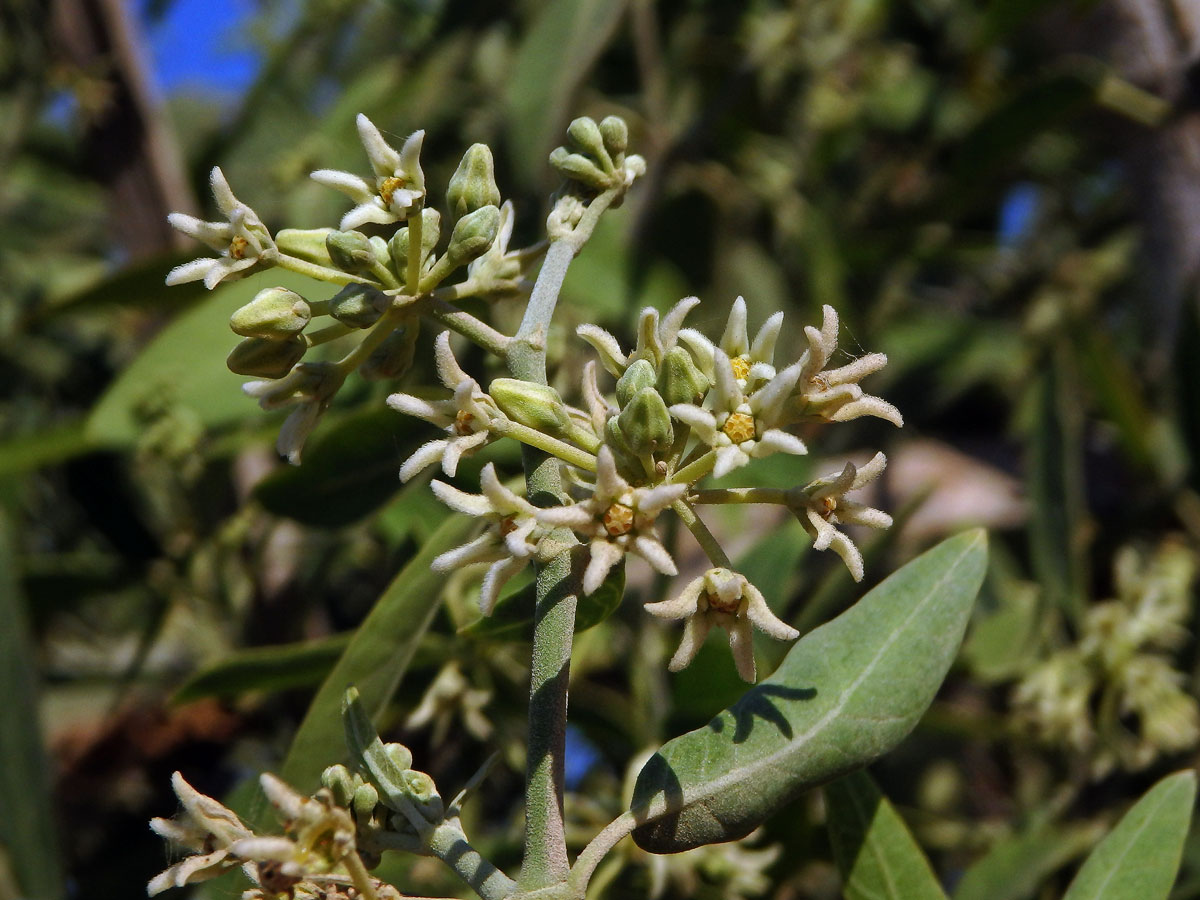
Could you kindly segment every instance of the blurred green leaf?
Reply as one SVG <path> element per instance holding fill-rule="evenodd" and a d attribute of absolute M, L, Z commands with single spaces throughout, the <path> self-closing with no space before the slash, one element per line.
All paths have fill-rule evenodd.
<path fill-rule="evenodd" d="M 969 867 L 954 891 L 954 900 L 1026 900 L 1035 896 L 1046 878 L 1071 860 L 1085 852 L 1096 841 L 1095 828 L 1089 824 L 1070 826 L 1059 825 L 1043 820 L 1035 823 L 999 841 L 981 858 Z"/>
<path fill-rule="evenodd" d="M 501 597 L 490 615 L 481 618 L 459 629 L 459 633 L 473 637 L 502 638 L 524 641 L 531 640 L 536 603 L 536 585 L 531 578 L 525 584 Z M 625 590 L 625 567 L 623 562 L 613 567 L 599 588 L 591 594 L 578 596 L 575 622 L 575 633 L 585 631 L 604 621 L 620 606 Z"/>
<path fill-rule="evenodd" d="M 188 409 L 205 427 L 214 428 L 262 416 L 260 408 L 240 390 L 246 379 L 230 372 L 222 362 L 239 339 L 229 330 L 229 315 L 265 287 L 280 285 L 303 294 L 317 287 L 316 282 L 287 272 L 273 270 L 218 288 L 202 303 L 179 316 L 149 343 L 111 384 L 90 413 L 84 430 L 87 439 L 97 444 L 122 446 L 132 444 L 142 431 L 146 410 L 164 406 Z"/>
<path fill-rule="evenodd" d="M 402 487 L 398 474 L 400 464 L 428 436 L 426 430 L 414 426 L 413 420 L 383 407 L 354 413 L 330 425 L 306 451 L 300 466 L 280 466 L 255 486 L 254 496 L 269 511 L 313 526 L 335 528 L 355 523 L 389 501 Z"/>
<path fill-rule="evenodd" d="M 171 703 L 182 704 L 206 697 L 234 697 L 253 691 L 277 691 L 305 687 L 321 682 L 343 654 L 351 639 L 351 634 L 340 634 L 318 640 L 240 650 L 192 675 L 172 696 Z"/>
<path fill-rule="evenodd" d="M 43 467 L 57 464 L 93 449 L 93 443 L 79 422 L 53 427 L 36 433 L 18 436 L 0 444 L 0 478 Z"/>
<path fill-rule="evenodd" d="M 977 529 L 951 538 L 904 566 L 846 612 L 802 638 L 771 677 L 747 691 L 743 698 L 702 728 L 668 741 L 643 767 L 637 779 L 631 810 L 639 823 L 633 837 L 638 846 L 655 853 L 669 853 L 742 837 L 803 791 L 865 765 L 890 750 L 908 734 L 926 711 L 956 655 L 986 566 L 986 536 Z"/>
<path fill-rule="evenodd" d="M 898 813 L 865 771 L 858 771 L 833 781 L 824 788 L 827 806 L 827 826 L 837 865 L 843 880 L 843 892 L 846 900 L 945 900 L 945 896 L 926 858 Z"/>
<path fill-rule="evenodd" d="M 1121 819 L 1111 833 L 1100 842 L 1086 860 L 1065 894 L 1063 900 L 1166 900 L 1174 882 L 1191 819 L 1196 793 L 1195 771 L 1187 770 L 1163 778 L 1142 797 Z"/>
<path fill-rule="evenodd" d="M 511 157 L 521 169 L 525 184 L 540 184 L 547 176 L 547 154 L 560 141 L 578 90 L 614 33 L 625 11 L 626 0 L 558 0 L 540 6 L 516 53 L 511 79 L 507 88 L 507 136 Z"/>
<path fill-rule="evenodd" d="M 0 857 L 9 865 L 24 896 L 36 900 L 54 900 L 65 896 L 66 891 L 52 804 L 51 769 L 43 747 L 36 697 L 36 677 L 33 644 L 16 578 L 15 557 L 6 516 L 0 512 L 0 622 L 0 690 L 5 700 L 0 706 L 0 834 Z"/>
<path fill-rule="evenodd" d="M 354 635 L 332 672 L 322 683 L 297 732 L 281 768 L 281 777 L 300 791 L 315 791 L 322 769 L 345 756 L 340 710 L 346 688 L 357 685 L 365 709 L 375 718 L 393 697 L 421 640 L 439 608 L 444 574 L 432 572 L 430 565 L 434 557 L 463 542 L 475 523 L 471 518 L 457 515 L 448 517 L 403 569 L 396 575 Z"/>

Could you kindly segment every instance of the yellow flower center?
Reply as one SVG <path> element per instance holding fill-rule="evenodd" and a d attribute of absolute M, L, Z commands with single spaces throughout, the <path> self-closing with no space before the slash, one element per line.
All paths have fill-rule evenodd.
<path fill-rule="evenodd" d="M 405 186 L 407 179 L 402 176 L 392 176 L 383 180 L 379 190 L 380 195 L 386 205 L 391 205 L 395 191 Z"/>
<path fill-rule="evenodd" d="M 628 533 L 633 529 L 634 512 L 632 508 L 620 503 L 614 503 L 605 512 L 602 520 L 606 531 L 611 537 L 617 537 Z"/>
<path fill-rule="evenodd" d="M 457 434 L 464 436 L 472 434 L 473 432 L 470 426 L 475 417 L 470 413 L 465 410 L 460 410 L 456 415 L 453 428 Z"/>
<path fill-rule="evenodd" d="M 248 239 L 240 235 L 236 235 L 231 239 L 229 252 L 231 258 L 239 260 L 244 258 L 246 249 L 249 245 Z"/>
<path fill-rule="evenodd" d="M 721 429 L 730 439 L 733 443 L 737 444 L 754 439 L 756 435 L 754 419 L 750 414 L 735 412 L 729 416 Z"/>
<path fill-rule="evenodd" d="M 706 597 L 709 608 L 722 613 L 731 614 L 737 614 L 741 605 L 741 596 L 725 600 L 718 594 L 710 591 L 706 591 Z"/>
<path fill-rule="evenodd" d="M 730 362 L 735 378 L 741 380 L 747 378 L 750 372 L 751 365 L 748 359 L 744 356 L 739 356 L 731 359 Z"/>

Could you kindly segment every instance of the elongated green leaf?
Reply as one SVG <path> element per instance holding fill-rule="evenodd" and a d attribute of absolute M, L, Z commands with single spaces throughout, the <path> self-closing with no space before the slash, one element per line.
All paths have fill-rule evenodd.
<path fill-rule="evenodd" d="M 0 687 L 5 701 L 0 704 L 0 810 L 0 858 L 6 857 L 23 895 L 36 900 L 49 900 L 66 895 L 52 813 L 50 771 L 41 740 L 35 694 L 34 660 L 30 650 L 32 639 L 27 628 L 24 604 L 18 590 L 6 517 L 0 515 L 0 622 Z"/>
<path fill-rule="evenodd" d="M 800 793 L 863 766 L 889 751 L 911 731 L 931 702 L 956 655 L 986 566 L 986 536 L 978 529 L 947 540 L 893 574 L 849 610 L 801 639 L 770 678 L 746 692 L 742 699 L 701 728 L 670 741 L 648 761 L 638 776 L 631 809 L 640 824 L 633 837 L 640 847 L 655 852 L 675 852 L 743 836 Z"/>
<path fill-rule="evenodd" d="M 1175 879 L 1191 818 L 1196 792 L 1196 774 L 1189 770 L 1165 777 L 1146 793 L 1122 818 L 1110 834 L 1093 850 L 1064 895 L 1064 900 L 1166 900 Z"/>
<path fill-rule="evenodd" d="M 417 555 L 398 573 L 357 631 L 329 676 L 325 679 L 299 728 L 281 768 L 281 778 L 301 791 L 316 790 L 321 770 L 345 757 L 341 709 L 346 688 L 357 685 L 364 709 L 376 717 L 397 690 L 417 646 L 432 621 L 440 601 L 439 586 L 445 577 L 429 569 L 433 557 L 463 541 L 475 522 L 468 517 L 454 516 L 447 518 Z"/>
<path fill-rule="evenodd" d="M 544 176 L 547 156 L 565 125 L 574 95 L 614 32 L 625 10 L 624 0 L 558 0 L 543 5 L 518 49 L 506 97 L 510 112 L 508 138 L 512 159 L 519 160 L 528 183 L 534 184 Z"/>
<path fill-rule="evenodd" d="M 93 449 L 80 424 L 72 423 L 17 437 L 0 444 L 0 477 L 19 473 L 32 469 L 57 464 Z"/>
<path fill-rule="evenodd" d="M 842 875 L 845 900 L 945 900 L 945 896 L 926 858 L 897 812 L 865 771 L 852 773 L 829 784 L 824 788 L 827 805 L 827 827 L 838 868 Z"/>
<path fill-rule="evenodd" d="M 142 430 L 142 411 L 164 400 L 167 405 L 188 409 L 207 427 L 222 426 L 263 415 L 254 402 L 243 394 L 241 386 L 247 379 L 229 372 L 223 361 L 240 339 L 228 328 L 229 315 L 263 288 L 278 285 L 300 292 L 330 291 L 309 279 L 282 271 L 274 270 L 217 288 L 209 298 L 172 321 L 141 353 L 108 388 L 90 414 L 85 427 L 85 437 L 94 443 L 120 446 L 132 443 Z"/>
<path fill-rule="evenodd" d="M 246 649 L 233 654 L 194 674 L 173 694 L 172 703 L 182 704 L 206 697 L 231 697 L 254 691 L 277 691 L 313 685 L 323 680 L 344 652 L 350 641 L 350 634 L 341 634 L 320 640 Z"/>
<path fill-rule="evenodd" d="M 954 900 L 1027 900 L 1034 897 L 1046 878 L 1065 864 L 1087 851 L 1098 838 L 1094 824 L 1060 825 L 1042 819 L 998 842 L 981 858 L 969 867 L 954 891 Z"/>

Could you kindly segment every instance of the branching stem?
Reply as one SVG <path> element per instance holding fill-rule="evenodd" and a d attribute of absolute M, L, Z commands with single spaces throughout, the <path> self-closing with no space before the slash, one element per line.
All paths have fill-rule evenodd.
<path fill-rule="evenodd" d="M 728 556 L 707 527 L 692 508 L 686 501 L 680 500 L 674 503 L 672 507 L 703 549 L 715 567 L 732 568 L 732 564 Z"/>

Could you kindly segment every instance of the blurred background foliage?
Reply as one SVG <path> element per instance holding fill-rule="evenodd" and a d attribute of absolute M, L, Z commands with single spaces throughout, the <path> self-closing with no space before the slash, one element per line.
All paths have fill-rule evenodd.
<path fill-rule="evenodd" d="M 364 698 L 451 794 L 496 749 L 502 756 L 470 814 L 481 846 L 510 867 L 519 853 L 526 631 L 455 633 L 475 619 L 470 576 L 431 580 L 424 563 L 463 534 L 420 483 L 401 488 L 398 463 L 426 434 L 381 405 L 390 385 L 351 384 L 296 469 L 281 465 L 270 448 L 278 420 L 261 412 L 224 368 L 230 312 L 279 275 L 268 274 L 214 291 L 162 287 L 168 267 L 196 255 L 166 230 L 168 210 L 204 211 L 212 164 L 272 228 L 332 225 L 343 206 L 306 179 L 313 168 L 362 168 L 353 116 L 363 111 L 392 136 L 426 128 L 425 173 L 436 194 L 472 141 L 492 145 L 501 190 L 517 204 L 517 245 L 538 240 L 553 179 L 544 159 L 573 115 L 624 115 L 650 168 L 643 182 L 576 261 L 551 347 L 565 387 L 579 371 L 573 325 L 596 321 L 627 338 L 637 309 L 699 294 L 701 324 L 718 330 L 735 295 L 746 296 L 753 324 L 783 308 L 790 352 L 827 302 L 840 311 L 845 351 L 885 350 L 891 362 L 872 389 L 905 412 L 903 432 L 872 424 L 804 435 L 820 455 L 764 475 L 788 486 L 882 445 L 891 461 L 879 503 L 897 515 L 897 527 L 867 546 L 868 586 L 937 537 L 973 522 L 992 528 L 994 567 L 961 663 L 918 732 L 874 771 L 957 900 L 1055 897 L 1102 831 L 1158 776 L 1195 760 L 1197 665 L 1192 575 L 1200 528 L 1200 351 L 1196 288 L 1200 257 L 1200 133 L 1195 72 L 1200 6 L 1139 0 L 562 0 L 498 4 L 458 0 L 258 0 L 225 28 L 260 61 L 245 90 L 217 95 L 175 90 L 160 104 L 147 73 L 141 34 L 172 15 L 174 0 L 7 0 L 0 20 L 0 692 L 0 897 L 135 896 L 164 858 L 145 820 L 173 809 L 167 778 L 177 768 L 202 791 L 226 796 L 259 770 L 281 771 L 302 786 L 339 753 L 338 679 L 365 682 Z M 725 651 L 713 643 L 679 676 L 664 671 L 673 635 L 637 608 L 668 587 L 631 565 L 627 603 L 576 641 L 569 770 L 572 841 L 581 842 L 616 814 L 629 759 L 683 729 L 700 725 L 741 690 Z M 752 842 L 659 859 L 627 847 L 602 869 L 595 890 L 607 896 L 836 898 L 841 890 L 816 795 L 781 812 Z M 783 616 L 807 631 L 862 595 L 835 561 L 813 553 L 798 523 L 735 514 L 720 520 L 742 569 Z M 386 860 L 406 891 L 447 895 L 461 889 L 426 861 Z M 1195 839 L 1173 897 L 1200 897 L 1200 839 Z M 429 381 L 428 340 L 409 384 Z M 511 300 L 492 311 L 502 328 L 520 315 Z M 1150 625 L 1112 655 L 1131 621 Z M 494 446 L 490 458 L 515 469 L 515 453 Z M 480 457 L 460 479 L 472 488 Z"/>

